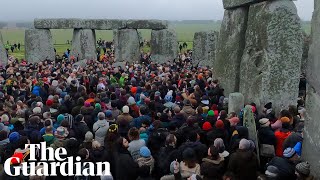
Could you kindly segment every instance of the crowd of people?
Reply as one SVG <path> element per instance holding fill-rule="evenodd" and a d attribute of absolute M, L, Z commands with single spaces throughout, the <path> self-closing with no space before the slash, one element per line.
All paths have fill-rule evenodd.
<path fill-rule="evenodd" d="M 29 162 L 29 150 L 24 144 L 46 142 L 47 146 L 55 149 L 62 147 L 67 148 L 67 157 L 82 157 L 82 162 L 110 162 L 111 176 L 92 177 L 88 176 L 64 177 L 60 174 L 56 177 L 32 176 L 11 177 L 2 170 L 0 178 L 5 180 L 18 179 L 71 179 L 84 180 L 103 179 L 130 180 L 150 180 L 154 179 L 169 180 L 198 179 L 211 180 L 219 179 L 230 180 L 281 179 L 292 180 L 312 179 L 309 164 L 301 159 L 305 111 L 303 99 L 298 100 L 298 105 L 290 105 L 280 112 L 274 112 L 271 101 L 260 110 L 252 101 L 251 105 L 255 117 L 259 148 L 255 147 L 255 143 L 249 139 L 248 127 L 243 126 L 243 113 L 228 112 L 228 98 L 224 96 L 224 91 L 209 68 L 192 66 L 191 59 L 181 55 L 176 61 L 160 64 L 150 61 L 129 63 L 124 67 L 114 67 L 111 61 L 89 61 L 85 67 L 73 66 L 73 60 L 55 62 L 45 61 L 34 64 L 9 58 L 8 66 L 1 67 L 0 86 L 0 164 L 10 157 L 19 157 L 22 161 L 10 163 L 12 167 L 19 166 L 21 162 Z"/>

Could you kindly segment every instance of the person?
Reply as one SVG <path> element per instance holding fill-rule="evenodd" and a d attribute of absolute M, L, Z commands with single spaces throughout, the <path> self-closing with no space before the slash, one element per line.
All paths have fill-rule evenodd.
<path fill-rule="evenodd" d="M 116 170 L 115 179 L 120 180 L 135 180 L 138 178 L 139 174 L 139 166 L 137 162 L 135 162 L 131 156 L 130 152 L 128 151 L 129 143 L 125 138 L 124 138 L 121 137 L 117 139 L 115 144 L 116 146 L 116 157 L 115 166 Z"/>
<path fill-rule="evenodd" d="M 149 147 L 144 146 L 142 147 L 141 147 L 139 151 L 140 151 L 140 157 L 136 160 L 139 166 L 139 167 L 146 166 L 149 168 L 149 172 L 150 176 L 151 174 L 154 169 L 154 159 L 151 154 L 151 151 L 147 148 Z"/>
<path fill-rule="evenodd" d="M 203 159 L 203 161 L 200 168 L 201 175 L 203 176 L 203 180 L 220 179 L 222 179 L 222 177 L 224 173 L 224 158 L 219 155 L 219 149 L 213 145 L 208 149 L 208 157 Z"/>
<path fill-rule="evenodd" d="M 282 124 L 282 128 L 279 130 L 278 130 L 274 133 L 276 138 L 276 147 L 275 145 L 276 151 L 276 156 L 282 157 L 283 153 L 283 144 L 286 139 L 290 136 L 291 132 L 289 130 L 290 125 L 289 122 L 286 122 Z"/>
<path fill-rule="evenodd" d="M 260 148 L 260 162 L 261 168 L 264 168 L 268 161 L 275 156 L 275 147 L 277 140 L 275 135 L 270 126 L 270 120 L 266 118 L 263 118 L 259 120 L 260 126 L 257 136 L 258 136 L 258 140 Z"/>
<path fill-rule="evenodd" d="M 109 123 L 105 118 L 105 114 L 103 112 L 99 112 L 101 113 L 98 113 L 98 120 L 95 124 L 94 122 L 93 129 L 93 131 L 95 135 L 95 140 L 99 142 L 102 145 L 100 146 L 104 146 L 104 142 L 105 136 L 107 133 L 109 127 Z"/>
<path fill-rule="evenodd" d="M 137 128 L 134 127 L 130 129 L 128 133 L 128 136 L 131 142 L 130 142 L 128 146 L 128 150 L 130 153 L 133 159 L 136 160 L 139 158 L 139 154 L 140 148 L 146 145 L 146 142 L 144 140 L 140 139 L 140 135 L 139 132 Z"/>
<path fill-rule="evenodd" d="M 20 51 L 21 45 L 19 42 L 17 46 L 19 51 Z"/>
<path fill-rule="evenodd" d="M 297 179 L 300 180 L 310 180 L 314 179 L 312 175 L 310 175 L 310 164 L 307 162 L 302 162 L 298 164 L 297 164 L 295 168 L 295 174 L 297 175 Z"/>
<path fill-rule="evenodd" d="M 234 173 L 238 180 L 256 180 L 257 176 L 258 164 L 258 160 L 256 155 L 254 152 L 250 151 L 250 142 L 246 139 L 241 139 L 239 144 L 239 148 L 236 152 L 231 154 L 229 161 L 228 170 Z"/>

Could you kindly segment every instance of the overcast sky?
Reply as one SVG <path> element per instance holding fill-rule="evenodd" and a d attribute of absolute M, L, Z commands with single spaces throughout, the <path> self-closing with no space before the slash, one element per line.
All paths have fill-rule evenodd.
<path fill-rule="evenodd" d="M 156 19 L 179 20 L 217 20 L 222 19 L 223 13 L 222 0 L 1 0 L 0 13 L 0 21 L 21 20 L 31 20 L 35 18 L 56 18 L 63 17 L 67 18 L 71 17 L 76 18 L 99 18 L 144 19 Z M 310 20 L 312 15 L 314 0 L 299 0 L 294 2 L 296 3 L 300 17 L 304 20 Z"/>

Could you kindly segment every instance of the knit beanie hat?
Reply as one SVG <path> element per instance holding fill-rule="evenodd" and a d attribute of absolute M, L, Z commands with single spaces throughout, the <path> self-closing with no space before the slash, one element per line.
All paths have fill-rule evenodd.
<path fill-rule="evenodd" d="M 271 124 L 270 123 L 269 119 L 265 118 L 263 118 L 259 120 L 260 126 L 261 127 L 267 127 Z"/>
<path fill-rule="evenodd" d="M 135 100 L 132 96 L 128 98 L 127 102 L 129 106 L 132 105 L 136 104 Z"/>
<path fill-rule="evenodd" d="M 107 110 L 106 113 L 106 117 L 112 117 L 112 111 L 111 110 Z"/>
<path fill-rule="evenodd" d="M 40 114 L 41 112 L 41 108 L 40 107 L 36 107 L 33 109 L 33 113 L 36 114 Z"/>
<path fill-rule="evenodd" d="M 218 129 L 223 129 L 224 128 L 224 124 L 222 120 L 217 120 L 215 124 L 215 127 Z"/>
<path fill-rule="evenodd" d="M 9 139 L 10 143 L 17 143 L 18 142 L 20 138 L 20 134 L 17 132 L 13 132 L 9 135 Z"/>
<path fill-rule="evenodd" d="M 208 131 L 212 129 L 212 124 L 211 126 L 210 122 L 205 122 L 202 127 L 202 128 L 204 131 Z"/>
<path fill-rule="evenodd" d="M 269 165 L 271 166 L 268 166 L 266 171 L 265 172 L 266 176 L 269 178 L 276 178 L 277 177 L 279 173 L 279 169 L 275 166 Z"/>
<path fill-rule="evenodd" d="M 84 104 L 85 107 L 90 107 L 91 106 L 90 102 L 86 101 Z"/>
<path fill-rule="evenodd" d="M 239 149 L 244 150 L 249 150 L 250 148 L 250 142 L 246 139 L 241 139 L 239 143 Z"/>
<path fill-rule="evenodd" d="M 144 146 L 140 148 L 140 154 L 141 156 L 146 158 L 151 156 L 151 153 L 149 149 L 145 146 Z"/>
<path fill-rule="evenodd" d="M 59 116 L 58 114 L 57 121 L 59 124 L 64 120 L 64 115 L 60 114 Z"/>
<path fill-rule="evenodd" d="M 287 158 L 292 158 L 296 153 L 294 149 L 290 147 L 289 147 L 285 149 L 283 153 L 283 156 Z"/>
<path fill-rule="evenodd" d="M 269 109 L 273 108 L 272 107 L 272 103 L 270 102 L 268 103 L 264 106 L 264 108 Z"/>
<path fill-rule="evenodd" d="M 129 113 L 129 107 L 127 106 L 123 106 L 122 111 L 122 112 L 126 114 Z"/>
<path fill-rule="evenodd" d="M 101 109 L 101 105 L 98 103 L 96 103 L 95 106 L 95 108 L 100 110 Z"/>
<path fill-rule="evenodd" d="M 282 123 L 289 123 L 290 121 L 291 120 L 287 117 L 283 117 L 280 119 Z"/>
<path fill-rule="evenodd" d="M 213 110 L 209 110 L 211 111 L 208 111 L 208 116 L 209 116 L 213 117 L 215 114 Z"/>
<path fill-rule="evenodd" d="M 233 117 L 229 119 L 230 125 L 233 127 L 237 125 L 240 121 L 241 120 L 237 117 Z"/>
<path fill-rule="evenodd" d="M 52 99 L 48 99 L 46 102 L 46 106 L 50 106 L 49 107 L 53 105 L 53 100 Z"/>
<path fill-rule="evenodd" d="M 307 162 L 302 162 L 298 164 L 297 163 L 296 168 L 295 166 L 297 172 L 306 176 L 309 176 L 310 172 L 310 164 Z"/>

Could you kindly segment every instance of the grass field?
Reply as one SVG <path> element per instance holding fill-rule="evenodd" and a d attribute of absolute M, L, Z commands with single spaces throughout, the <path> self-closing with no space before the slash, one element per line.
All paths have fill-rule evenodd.
<path fill-rule="evenodd" d="M 193 43 L 192 43 L 195 32 L 202 31 L 208 31 L 210 30 L 219 31 L 220 27 L 220 22 L 214 22 L 210 23 L 171 23 L 169 27 L 176 30 L 179 43 L 180 42 L 188 42 L 188 48 L 192 48 Z M 1 34 L 2 33 L 4 43 L 5 45 L 8 40 L 10 44 L 21 43 L 22 45 L 21 51 L 16 51 L 13 53 L 8 53 L 19 59 L 24 58 L 24 29 L 0 29 Z M 54 45 L 59 55 L 63 54 L 67 48 L 71 48 L 72 45 L 66 44 L 67 40 L 72 40 L 73 30 L 69 29 L 63 30 L 51 30 L 54 41 Z M 96 39 L 100 38 L 108 41 L 112 41 L 113 35 L 112 30 L 96 30 Z M 151 36 L 151 30 L 139 30 L 144 40 L 145 39 L 150 40 Z M 306 33 L 310 34 L 311 28 L 309 22 L 303 22 L 302 25 Z M 149 50 L 149 48 L 144 48 L 145 52 Z"/>

